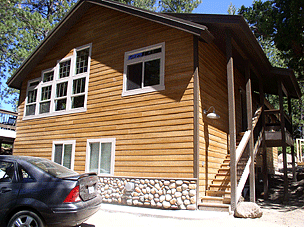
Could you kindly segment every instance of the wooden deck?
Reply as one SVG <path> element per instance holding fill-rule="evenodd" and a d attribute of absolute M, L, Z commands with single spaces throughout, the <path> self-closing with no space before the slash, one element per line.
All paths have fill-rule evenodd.
<path fill-rule="evenodd" d="M 5 144 L 13 144 L 16 137 L 16 121 L 18 113 L 14 112 L 0 109 L 0 145 L 4 143 Z"/>

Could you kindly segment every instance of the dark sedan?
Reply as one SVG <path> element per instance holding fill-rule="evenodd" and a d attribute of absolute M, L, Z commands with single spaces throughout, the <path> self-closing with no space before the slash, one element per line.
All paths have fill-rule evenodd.
<path fill-rule="evenodd" d="M 81 224 L 97 211 L 101 202 L 101 198 L 97 191 L 99 178 L 95 173 L 83 174 L 79 174 L 62 166 L 43 158 L 16 156 L 0 156 L 0 226 L 6 226 L 10 227 L 21 226 L 32 227 L 55 226 L 76 226 Z"/>

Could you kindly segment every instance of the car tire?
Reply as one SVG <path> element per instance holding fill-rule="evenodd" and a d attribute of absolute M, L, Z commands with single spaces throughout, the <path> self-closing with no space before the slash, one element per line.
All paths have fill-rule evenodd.
<path fill-rule="evenodd" d="M 13 215 L 8 224 L 8 227 L 24 226 L 29 227 L 43 227 L 45 226 L 43 222 L 39 216 L 35 213 L 31 211 L 23 210 L 25 211 L 20 211 Z"/>

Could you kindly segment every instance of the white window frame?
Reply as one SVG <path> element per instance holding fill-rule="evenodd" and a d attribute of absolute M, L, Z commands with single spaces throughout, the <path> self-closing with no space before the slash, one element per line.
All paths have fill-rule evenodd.
<path fill-rule="evenodd" d="M 42 71 L 40 78 L 37 78 L 28 82 L 27 92 L 26 95 L 28 96 L 28 93 L 30 90 L 29 84 L 36 80 L 39 81 L 39 86 L 38 84 L 37 89 L 36 106 L 35 115 L 26 115 L 26 110 L 25 108 L 23 120 L 31 119 L 68 114 L 81 112 L 85 112 L 87 109 L 87 103 L 88 89 L 90 69 L 91 57 L 92 47 L 92 43 L 79 47 L 73 49 L 73 55 L 62 59 L 58 60 L 56 65 L 54 68 L 50 68 Z M 56 98 L 56 93 L 57 85 L 64 82 L 68 82 L 67 88 L 66 105 L 66 109 L 64 110 L 55 111 L 55 101 L 61 98 Z M 88 64 L 86 72 L 80 73 L 76 75 L 76 65 L 77 51 L 89 48 Z M 51 96 L 50 111 L 46 113 L 39 113 L 40 104 L 44 102 L 41 99 L 41 92 L 42 88 L 47 86 L 52 86 Z M 59 68 L 61 63 L 68 60 L 71 60 L 70 71 L 69 77 L 59 78 Z M 84 92 L 76 94 L 72 94 L 73 88 L 73 81 L 81 78 L 85 78 L 85 87 Z M 72 108 L 72 103 L 71 99 L 76 96 L 80 96 L 84 94 L 84 106 L 77 108 Z M 54 71 L 54 75 L 52 81 L 43 82 L 43 78 L 44 74 L 51 71 Z M 26 105 L 28 104 L 27 101 L 28 97 L 26 98 Z"/>
<path fill-rule="evenodd" d="M 88 139 L 87 141 L 86 156 L 86 160 L 85 171 L 88 172 L 90 171 L 90 143 L 111 143 L 111 161 L 110 174 L 105 174 L 107 173 L 100 174 L 99 171 L 100 165 L 98 165 L 98 175 L 103 175 L 108 176 L 106 175 L 112 176 L 114 175 L 115 159 L 115 153 L 116 139 L 114 138 L 102 138 L 98 139 Z M 101 153 L 99 150 L 99 161 Z"/>
<path fill-rule="evenodd" d="M 39 85 L 41 81 L 40 78 L 36 78 L 36 79 L 29 80 L 28 82 L 26 94 L 25 106 L 24 111 L 24 115 L 26 115 L 27 106 L 35 104 L 36 105 L 35 108 L 34 115 L 28 115 L 28 117 L 34 116 L 38 113 L 39 109 L 39 104 L 38 100 L 39 94 Z M 35 91 L 33 90 L 37 90 L 36 97 L 36 98 L 35 102 L 31 103 L 28 103 L 28 98 L 29 100 L 28 93 L 31 91 Z M 39 83 L 39 84 L 35 86 L 31 86 L 31 84 L 36 83 L 36 82 Z"/>
<path fill-rule="evenodd" d="M 122 96 L 127 96 L 146 93 L 151 92 L 165 90 L 164 76 L 165 72 L 165 42 L 158 44 L 138 49 L 126 52 L 125 51 L 124 60 L 124 64 L 123 85 L 123 89 Z M 151 60 L 155 60 L 156 59 L 160 59 L 160 83 L 157 85 L 142 87 L 137 89 L 127 90 L 127 71 L 128 65 L 134 64 Z M 132 59 L 130 60 L 128 59 L 130 55 L 155 49 L 159 49 L 157 48 L 161 48 L 161 52 L 159 53 L 153 54 L 146 56 L 141 57 Z M 144 68 L 143 66 L 143 70 L 144 72 Z M 144 76 L 144 74 L 141 75 Z"/>
<path fill-rule="evenodd" d="M 54 107 L 53 108 L 54 102 L 51 100 L 53 100 L 54 88 L 54 81 L 53 83 L 55 76 L 55 68 L 49 68 L 51 69 L 43 70 L 42 72 L 41 79 L 40 79 L 43 83 L 40 85 L 39 86 L 39 90 L 38 88 L 39 94 L 39 98 L 37 94 L 37 99 L 38 105 L 39 105 L 37 114 L 40 115 L 46 115 L 50 113 L 45 113 L 40 114 L 40 104 L 46 102 L 45 100 L 43 101 L 41 101 L 41 97 L 42 89 L 43 87 L 52 86 L 50 102 L 50 112 L 51 112 Z M 54 72 L 53 79 L 53 80 L 45 82 L 43 82 L 43 79 L 45 73 L 48 73 L 53 71 Z"/>
<path fill-rule="evenodd" d="M 64 140 L 62 141 L 53 141 L 52 150 L 52 161 L 55 162 L 55 145 L 63 145 L 64 148 L 64 145 L 72 145 L 71 162 L 71 168 L 69 169 L 74 170 L 75 153 L 76 141 L 74 140 Z M 64 151 L 62 154 L 62 162 L 60 163 L 63 163 Z"/>

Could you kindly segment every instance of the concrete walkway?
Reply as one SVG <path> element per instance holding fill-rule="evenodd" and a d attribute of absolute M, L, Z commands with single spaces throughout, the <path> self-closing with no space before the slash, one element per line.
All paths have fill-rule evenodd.
<path fill-rule="evenodd" d="M 185 227 L 200 227 L 208 225 L 218 227 L 236 227 L 240 226 L 251 227 L 263 226 L 270 227 L 277 227 L 281 226 L 290 227 L 299 227 L 303 226 L 304 220 L 304 213 L 302 209 L 290 213 L 288 212 L 282 212 L 275 210 L 263 209 L 263 217 L 258 219 L 243 219 L 235 218 L 227 213 L 223 212 L 201 211 L 168 210 L 163 210 L 146 208 L 123 206 L 117 205 L 103 204 L 98 212 L 94 215 L 86 222 L 81 225 L 81 227 L 144 227 L 160 227 L 164 226 Z"/>

